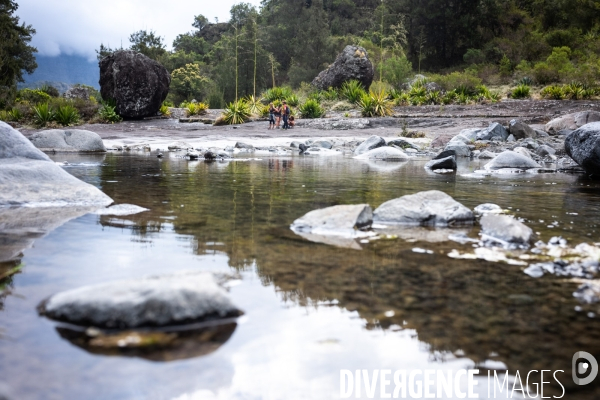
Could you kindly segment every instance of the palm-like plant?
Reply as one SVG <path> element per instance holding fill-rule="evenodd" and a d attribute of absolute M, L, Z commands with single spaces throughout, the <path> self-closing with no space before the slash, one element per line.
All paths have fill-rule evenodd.
<path fill-rule="evenodd" d="M 55 119 L 60 125 L 66 126 L 74 124 L 79 121 L 79 114 L 76 108 L 69 104 L 59 107 L 55 114 Z"/>
<path fill-rule="evenodd" d="M 371 91 L 367 94 L 365 93 L 361 98 L 358 104 L 361 110 L 362 115 L 368 117 L 382 116 L 387 116 L 392 115 L 392 102 L 388 98 L 388 93 L 384 90 L 380 90 L 379 92 L 375 92 Z"/>
<path fill-rule="evenodd" d="M 361 83 L 357 80 L 351 80 L 343 83 L 341 89 L 340 94 L 344 97 L 351 103 L 358 103 L 366 93 Z"/>
<path fill-rule="evenodd" d="M 226 124 L 241 124 L 247 121 L 250 117 L 251 113 L 248 104 L 242 99 L 235 102 L 230 103 L 226 106 L 222 116 Z"/>
<path fill-rule="evenodd" d="M 48 123 L 54 120 L 55 114 L 54 110 L 50 107 L 48 103 L 42 103 L 32 107 L 34 114 L 34 121 L 36 125 L 40 126 L 44 126 Z"/>
<path fill-rule="evenodd" d="M 314 99 L 309 99 L 298 108 L 303 118 L 320 118 L 325 114 L 325 110 L 320 106 L 319 102 Z"/>

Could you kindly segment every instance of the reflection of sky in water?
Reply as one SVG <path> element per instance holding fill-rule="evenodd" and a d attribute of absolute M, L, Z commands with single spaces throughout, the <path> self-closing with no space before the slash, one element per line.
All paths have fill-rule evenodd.
<path fill-rule="evenodd" d="M 391 169 L 339 158 L 252 161 L 236 167 L 234 163 L 190 163 L 179 159 L 159 161 L 148 156 L 132 157 L 123 165 L 112 165 L 114 156 L 108 155 L 95 163 L 79 163 L 66 170 L 105 189 L 111 196 L 132 197 L 131 202 L 153 209 L 152 218 L 144 219 L 143 214 L 131 218 L 88 215 L 69 222 L 34 243 L 34 247 L 25 251 L 23 272 L 15 276 L 11 295 L 5 298 L 0 323 L 0 380 L 9 383 L 17 399 L 214 399 L 327 399 L 339 396 L 339 370 L 374 369 L 460 369 L 474 366 L 472 360 L 430 350 L 443 335 L 435 331 L 364 329 L 378 311 L 368 298 L 345 300 L 363 306 L 361 315 L 333 305 L 301 306 L 302 302 L 287 301 L 310 284 L 310 277 L 296 277 L 282 265 L 287 260 L 292 268 L 303 265 L 327 268 L 355 253 L 382 256 L 372 266 L 357 258 L 356 266 L 364 265 L 377 289 L 386 295 L 402 289 L 401 282 L 392 282 L 393 288 L 384 287 L 385 275 L 409 278 L 411 274 L 397 271 L 411 268 L 429 278 L 445 272 L 444 265 L 459 266 L 443 256 L 416 255 L 412 257 L 434 257 L 420 271 L 415 269 L 424 258 L 414 258 L 414 266 L 400 259 L 408 253 L 393 253 L 384 247 L 382 253 L 328 248 L 315 244 L 300 244 L 288 228 L 290 222 L 312 208 L 346 202 L 380 204 L 385 200 L 422 189 L 443 189 L 470 207 L 490 200 L 506 207 L 521 208 L 529 223 L 547 236 L 552 232 L 541 219 L 561 221 L 559 232 L 569 234 L 569 220 L 577 221 L 592 232 L 597 226 L 596 192 L 572 188 L 584 185 L 571 176 L 546 176 L 496 180 L 427 175 L 420 163 L 394 163 Z M 231 338 L 214 353 L 201 357 L 164 363 L 132 358 L 92 355 L 60 338 L 51 322 L 38 317 L 34 310 L 39 302 L 53 293 L 85 285 L 152 274 L 194 269 L 228 272 L 242 264 L 250 266 L 243 270 L 241 283 L 230 288 L 232 298 L 246 313 Z M 333 301 L 329 293 L 346 293 L 330 281 L 353 271 L 340 264 L 338 273 L 322 277 L 330 280 L 315 289 L 317 294 Z M 434 318 L 438 304 L 431 303 L 416 311 L 395 298 L 389 301 L 419 322 L 418 313 Z M 459 292 L 475 284 L 459 276 L 445 275 L 438 280 L 454 279 L 465 288 L 436 286 L 424 287 Z M 515 286 L 530 281 L 518 270 L 514 271 Z M 139 183 L 123 170 L 130 165 L 138 169 Z M 469 325 L 456 324 L 461 335 L 469 340 Z M 487 398 L 486 378 L 477 386 L 482 398 Z M 105 176 L 99 173 L 99 164 L 115 170 Z M 542 317 L 531 330 L 539 332 L 546 322 Z M 398 242 L 395 247 L 406 247 L 410 255 L 415 245 Z M 438 325 L 425 318 L 421 326 L 434 329 Z M 460 296 L 447 296 L 456 304 L 464 308 Z M 526 195 L 514 198 L 514 184 Z M 460 308 L 453 317 L 473 311 Z M 368 287 L 369 281 L 357 283 L 357 289 Z M 222 192 L 233 198 L 211 197 Z M 378 301 L 385 303 L 386 297 L 378 293 Z M 470 316 L 459 322 L 475 323 Z M 68 156 L 68 161 L 78 162 L 78 157 Z M 482 271 L 475 279 L 488 278 Z M 518 354 L 520 349 L 510 349 L 509 354 Z M 490 285 L 504 282 L 490 279 Z M 287 285 L 286 291 L 273 285 Z M 497 310 L 514 309 L 500 305 Z M 432 243 L 419 247 L 436 248 Z M 580 215 L 565 215 L 576 210 Z M 465 274 L 476 270 L 465 268 Z"/>

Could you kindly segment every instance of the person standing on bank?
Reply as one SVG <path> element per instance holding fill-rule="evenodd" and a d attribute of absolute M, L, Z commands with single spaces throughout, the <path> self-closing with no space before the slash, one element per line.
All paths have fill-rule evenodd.
<path fill-rule="evenodd" d="M 290 113 L 290 109 L 286 101 L 283 101 L 282 111 L 284 124 L 282 129 L 289 129 L 289 126 L 288 121 Z"/>
<path fill-rule="evenodd" d="M 276 121 L 276 125 L 275 128 L 279 129 L 281 120 L 281 107 L 274 107 L 274 116 Z"/>
<path fill-rule="evenodd" d="M 273 103 L 270 103 L 269 106 L 269 130 L 274 129 L 275 129 L 275 112 L 276 108 L 275 108 Z"/>

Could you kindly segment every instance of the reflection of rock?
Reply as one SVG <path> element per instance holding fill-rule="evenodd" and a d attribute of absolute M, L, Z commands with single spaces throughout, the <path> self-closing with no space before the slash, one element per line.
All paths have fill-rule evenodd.
<path fill-rule="evenodd" d="M 357 239 L 353 233 L 349 233 L 347 236 L 327 234 L 315 234 L 313 233 L 296 231 L 295 233 L 303 238 L 307 240 L 315 243 L 319 243 L 329 245 L 337 247 L 346 248 L 357 250 L 362 250 L 362 248 L 359 244 L 356 239 Z"/>
<path fill-rule="evenodd" d="M 400 239 L 412 242 L 424 242 L 435 243 L 446 242 L 450 240 L 449 235 L 456 235 L 467 236 L 469 231 L 462 229 L 439 228 L 429 227 L 419 227 L 409 226 L 407 227 L 391 226 L 383 228 L 375 227 L 374 231 L 379 234 L 393 235 L 398 237 Z"/>
<path fill-rule="evenodd" d="M 214 275 L 210 273 L 197 273 L 190 272 L 105 283 L 88 286 L 59 293 L 54 295 L 40 305 L 40 313 L 52 319 L 84 326 L 93 326 L 103 328 L 117 328 L 122 329 L 144 327 L 155 327 L 184 324 L 208 320 L 219 319 L 241 315 L 241 311 L 235 307 L 224 288 L 219 285 Z"/>
<path fill-rule="evenodd" d="M 95 210 L 98 207 L 49 207 L 39 208 L 22 207 L 18 208 L 0 208 L 0 262 L 15 259 L 20 257 L 23 250 L 31 247 L 35 239 L 42 237 L 68 221 Z"/>
<path fill-rule="evenodd" d="M 148 211 L 148 209 L 134 205 L 128 204 L 119 204 L 115 205 L 95 211 L 95 214 L 100 215 L 105 215 L 124 216 L 136 214 L 146 211 Z"/>
<path fill-rule="evenodd" d="M 473 212 L 453 199 L 448 195 L 440 191 L 432 190 L 404 196 L 384 203 L 374 211 L 374 221 L 381 224 L 421 225 L 426 226 L 449 226 L 465 224 L 472 224 L 474 220 Z"/>
<path fill-rule="evenodd" d="M 403 151 L 393 147 L 388 147 L 386 146 L 373 149 L 363 153 L 355 157 L 355 159 L 363 160 L 380 161 L 406 161 L 410 158 Z"/>
<path fill-rule="evenodd" d="M 55 129 L 38 132 L 32 135 L 30 139 L 34 146 L 44 151 L 86 152 L 107 152 L 102 140 L 99 135 L 94 132 L 84 130 L 74 129 L 64 130 Z"/>
<path fill-rule="evenodd" d="M 95 187 L 83 182 L 66 172 L 52 161 L 18 132 L 5 123 L 0 122 L 0 205 L 27 205 L 41 206 L 74 205 L 84 206 L 93 205 L 103 206 L 112 203 L 111 199 Z"/>
<path fill-rule="evenodd" d="M 61 337 L 82 348 L 94 354 L 113 356 L 136 357 L 163 362 L 187 359 L 203 356 L 214 352 L 230 338 L 238 324 L 234 322 L 216 324 L 208 324 L 202 327 L 183 330 L 168 331 L 129 331 L 114 333 L 104 333 L 98 330 L 90 329 L 83 331 L 79 331 L 61 327 L 56 328 Z"/>

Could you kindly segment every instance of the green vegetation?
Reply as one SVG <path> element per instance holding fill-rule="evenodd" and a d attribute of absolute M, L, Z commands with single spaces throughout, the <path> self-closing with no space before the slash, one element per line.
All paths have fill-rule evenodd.
<path fill-rule="evenodd" d="M 380 116 L 380 117 L 392 115 L 392 108 L 391 110 L 392 102 L 388 98 L 388 94 L 384 90 L 380 90 L 382 91 L 376 92 L 371 91 L 367 94 L 365 92 L 361 97 L 358 104 L 360 109 L 363 116 L 368 117 L 373 117 Z"/>
<path fill-rule="evenodd" d="M 320 118 L 325 115 L 325 110 L 321 106 L 317 100 L 313 99 L 308 99 L 300 106 L 299 110 L 301 114 L 302 118 L 306 118 L 310 119 L 315 118 Z"/>
<path fill-rule="evenodd" d="M 517 99 L 523 99 L 528 98 L 531 96 L 530 91 L 530 87 L 527 85 L 523 84 L 519 84 L 511 93 L 512 98 Z"/>
<path fill-rule="evenodd" d="M 79 121 L 80 116 L 77 110 L 73 105 L 68 104 L 63 106 L 59 107 L 55 114 L 55 121 L 59 123 L 60 125 L 67 126 L 75 124 Z"/>
<path fill-rule="evenodd" d="M 341 88 L 340 92 L 341 96 L 350 102 L 350 103 L 357 104 L 362 98 L 366 93 L 362 85 L 359 81 L 355 80 L 351 80 L 344 83 Z"/>
<path fill-rule="evenodd" d="M 44 126 L 53 121 L 55 117 L 55 113 L 49 105 L 48 103 L 43 103 L 32 107 L 34 115 L 33 119 L 36 125 L 40 126 Z"/>
<path fill-rule="evenodd" d="M 113 102 L 104 102 L 98 111 L 101 122 L 110 123 L 114 123 L 122 121 L 122 118 L 117 114 L 115 110 L 116 106 Z"/>
<path fill-rule="evenodd" d="M 224 112 L 222 116 L 225 123 L 228 124 L 240 124 L 246 122 L 250 118 L 251 114 L 250 110 L 247 103 L 242 99 L 228 104 L 225 108 Z"/>

